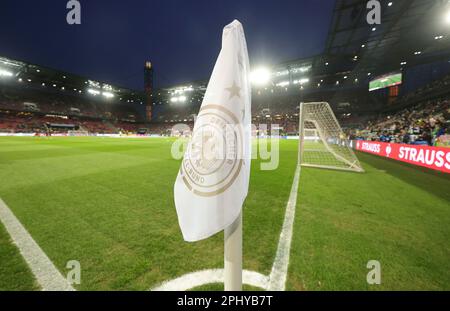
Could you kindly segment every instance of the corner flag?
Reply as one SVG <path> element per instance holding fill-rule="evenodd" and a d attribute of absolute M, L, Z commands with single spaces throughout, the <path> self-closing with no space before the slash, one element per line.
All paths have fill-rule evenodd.
<path fill-rule="evenodd" d="M 247 48 L 243 28 L 239 21 L 235 20 L 224 28 L 222 39 L 222 47 L 211 76 L 193 131 L 192 138 L 187 147 L 174 187 L 174 197 L 180 226 L 184 239 L 191 242 L 205 239 L 230 226 L 240 217 L 242 206 L 248 192 L 251 158 L 251 91 L 249 79 L 249 62 Z"/>

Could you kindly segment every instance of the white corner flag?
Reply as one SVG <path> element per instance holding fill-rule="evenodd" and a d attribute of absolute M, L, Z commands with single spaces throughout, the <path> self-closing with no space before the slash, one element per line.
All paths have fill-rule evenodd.
<path fill-rule="evenodd" d="M 174 196 L 179 222 L 184 239 L 191 242 L 205 239 L 230 226 L 240 218 L 242 206 L 248 192 L 251 158 L 251 90 L 249 79 L 249 62 L 247 48 L 243 28 L 239 21 L 235 20 L 224 28 L 222 39 L 222 47 L 209 82 L 194 128 L 192 138 L 187 147 L 174 187 Z"/>

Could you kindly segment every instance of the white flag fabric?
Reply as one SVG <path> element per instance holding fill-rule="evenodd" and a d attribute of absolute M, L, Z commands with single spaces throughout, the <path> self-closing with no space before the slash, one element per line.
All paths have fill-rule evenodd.
<path fill-rule="evenodd" d="M 235 20 L 223 29 L 222 42 L 222 47 L 210 79 L 194 128 L 191 139 L 187 147 L 174 187 L 174 197 L 179 223 L 184 239 L 191 242 L 207 238 L 224 229 L 235 221 L 241 212 L 242 206 L 248 192 L 251 158 L 251 90 L 249 78 L 249 59 L 243 27 L 239 21 Z"/>

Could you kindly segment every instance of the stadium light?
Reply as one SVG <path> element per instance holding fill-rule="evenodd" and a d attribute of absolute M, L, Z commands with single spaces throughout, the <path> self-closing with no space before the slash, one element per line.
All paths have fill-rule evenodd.
<path fill-rule="evenodd" d="M 270 80 L 271 75 L 270 71 L 266 68 L 259 68 L 250 73 L 250 79 L 253 84 L 263 86 L 261 85 L 266 85 Z"/>
<path fill-rule="evenodd" d="M 450 24 L 450 9 L 446 14 L 445 19 L 446 23 L 449 24 Z"/>
<path fill-rule="evenodd" d="M 0 76 L 3 77 L 9 77 L 13 76 L 13 73 L 9 71 L 1 69 L 0 70 Z"/>
<path fill-rule="evenodd" d="M 88 89 L 88 93 L 95 96 L 99 95 L 101 92 L 97 90 L 93 89 Z"/>
<path fill-rule="evenodd" d="M 276 84 L 276 85 L 280 87 L 284 87 L 289 85 L 291 83 L 288 81 L 283 81 Z"/>
<path fill-rule="evenodd" d="M 301 78 L 303 79 L 295 80 L 294 79 L 293 84 L 298 84 L 302 85 L 309 82 L 310 81 L 309 78 Z"/>
<path fill-rule="evenodd" d="M 113 98 L 114 96 L 114 94 L 110 92 L 103 92 L 102 95 L 107 98 Z"/>
<path fill-rule="evenodd" d="M 170 98 L 170 102 L 176 103 L 177 102 L 185 102 L 187 100 L 186 96 L 179 96 L 177 97 L 172 97 Z"/>

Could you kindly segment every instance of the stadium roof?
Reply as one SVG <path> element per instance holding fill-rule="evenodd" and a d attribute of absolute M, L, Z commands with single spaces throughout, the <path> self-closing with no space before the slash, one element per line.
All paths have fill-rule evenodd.
<path fill-rule="evenodd" d="M 10 82 L 17 86 L 17 83 L 25 83 L 30 87 L 40 88 L 44 87 L 52 91 L 62 91 L 67 94 L 78 95 L 89 94 L 87 95 L 97 96 L 109 99 L 114 98 L 118 101 L 130 103 L 141 103 L 145 102 L 145 97 L 143 92 L 116 86 L 103 82 L 94 80 L 84 77 L 54 69 L 4 57 L 0 57 L 0 70 L 6 77 L 10 77 Z"/>
<path fill-rule="evenodd" d="M 425 0 L 403 0 L 381 1 L 381 25 L 369 25 L 367 21 L 367 13 L 370 11 L 366 8 L 367 0 L 337 0 L 325 49 L 324 56 L 330 65 L 337 62 L 341 66 L 350 62 L 355 62 L 355 71 L 371 73 L 376 72 L 380 73 L 395 69 L 399 69 L 403 66 L 429 62 L 450 56 L 450 24 L 446 20 L 446 15 L 450 10 L 449 1 Z"/>
<path fill-rule="evenodd" d="M 208 81 L 206 80 L 197 81 L 185 84 L 164 88 L 157 89 L 154 94 L 153 105 L 169 103 L 170 102 L 179 102 L 196 103 L 201 102 L 202 99 L 206 90 Z"/>
<path fill-rule="evenodd" d="M 271 77 L 270 85 L 258 89 L 270 91 L 277 88 L 282 89 L 296 85 L 297 90 L 303 89 L 303 83 L 307 87 L 316 88 L 322 84 L 337 88 L 345 85 L 356 87 L 361 86 L 372 76 L 400 70 L 404 67 L 441 60 L 450 59 L 450 22 L 444 19 L 450 12 L 450 0 L 403 0 L 381 1 L 381 25 L 369 25 L 366 18 L 368 12 L 366 0 L 336 0 L 336 2 L 324 51 L 321 55 L 285 62 L 268 67 Z M 65 88 L 65 91 L 86 92 L 91 89 L 112 94 L 126 102 L 143 102 L 145 95 L 140 91 L 135 91 L 52 69 L 6 58 L 0 58 L 0 69 L 11 70 L 16 78 Z M 207 87 L 207 80 L 203 80 L 160 89 L 154 92 L 153 105 L 172 102 L 200 102 Z"/>
<path fill-rule="evenodd" d="M 366 87 L 365 82 L 373 76 L 399 70 L 405 67 L 434 61 L 450 59 L 450 22 L 446 21 L 446 17 L 450 12 L 450 2 L 433 0 L 403 0 L 381 1 L 381 25 L 370 25 L 367 21 L 367 15 L 370 10 L 367 7 L 368 0 L 336 0 L 325 49 L 321 55 L 285 62 L 268 68 L 271 76 L 271 82 L 269 86 L 262 86 L 258 89 L 267 90 L 277 87 L 284 88 L 291 86 L 308 84 L 315 89 L 322 84 L 327 84 L 331 87 L 346 85 L 355 87 L 362 86 Z M 157 96 L 156 100 L 168 102 L 173 97 L 170 92 L 178 87 L 164 89 L 162 96 Z M 199 89 L 194 85 L 194 90 L 200 94 L 204 93 L 207 82 L 201 82 Z"/>

